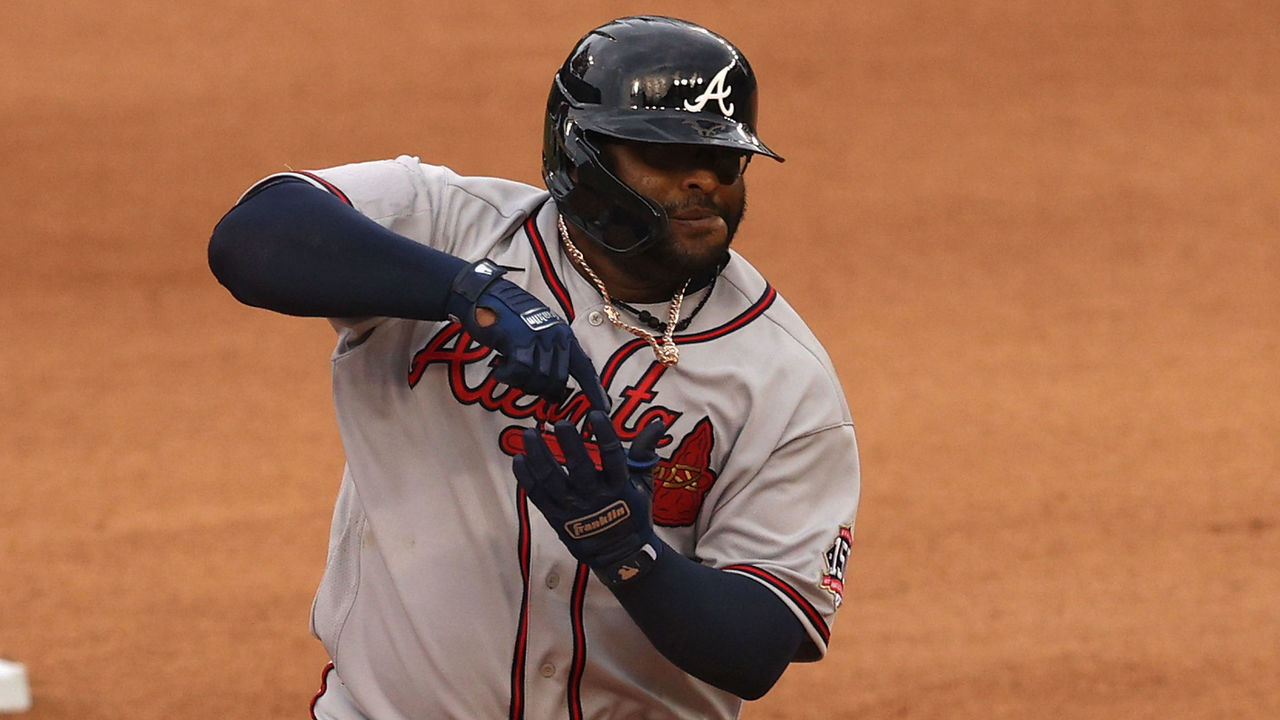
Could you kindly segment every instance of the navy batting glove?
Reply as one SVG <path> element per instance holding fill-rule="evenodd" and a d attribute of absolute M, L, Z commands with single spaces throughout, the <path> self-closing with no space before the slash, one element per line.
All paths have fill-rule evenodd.
<path fill-rule="evenodd" d="M 588 424 L 597 441 L 602 468 L 597 468 L 588 451 L 583 437 L 569 421 L 555 422 L 554 431 L 565 460 L 562 468 L 536 428 L 523 431 L 524 453 L 513 458 L 513 470 L 519 485 L 552 526 L 573 557 L 588 565 L 605 584 L 613 588 L 644 575 L 652 568 L 665 547 L 654 532 L 651 513 L 654 469 L 659 459 L 654 449 L 667 428 L 656 418 L 640 431 L 629 450 L 625 452 L 605 412 L 593 411 L 588 414 Z"/>
<path fill-rule="evenodd" d="M 446 305 L 446 312 L 477 341 L 495 350 L 500 355 L 494 374 L 495 380 L 559 403 L 569 395 L 567 381 L 571 376 L 587 396 L 592 407 L 607 411 L 610 405 L 591 360 L 581 348 L 568 325 L 554 312 L 528 292 L 502 277 L 508 270 L 486 258 L 467 266 L 454 278 Z M 490 325 L 480 325 L 476 313 L 479 307 L 493 312 L 497 319 Z"/>

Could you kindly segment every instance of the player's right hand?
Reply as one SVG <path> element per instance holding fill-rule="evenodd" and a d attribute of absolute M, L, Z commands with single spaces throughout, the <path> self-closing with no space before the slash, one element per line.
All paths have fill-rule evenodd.
<path fill-rule="evenodd" d="M 446 305 L 449 316 L 456 321 L 477 341 L 495 350 L 499 355 L 493 375 L 496 380 L 555 402 L 562 402 L 569 395 L 568 380 L 571 376 L 583 391 L 593 408 L 608 412 L 610 405 L 591 360 L 581 348 L 569 326 L 557 314 L 528 292 L 502 277 L 507 269 L 487 259 L 467 265 L 454 279 Z"/>

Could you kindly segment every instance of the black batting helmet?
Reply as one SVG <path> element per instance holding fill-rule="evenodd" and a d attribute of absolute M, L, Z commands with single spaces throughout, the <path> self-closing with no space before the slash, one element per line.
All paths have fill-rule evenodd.
<path fill-rule="evenodd" d="M 543 177 L 564 218 L 609 250 L 625 254 L 642 250 L 667 231 L 667 217 L 661 206 L 622 183 L 610 170 L 592 133 L 620 139 L 658 143 L 708 145 L 782 159 L 759 140 L 756 132 L 757 92 L 755 75 L 743 54 L 728 40 L 696 24 L 668 17 L 637 16 L 617 19 L 589 32 L 577 43 L 554 78 L 548 100 L 544 132 Z"/>

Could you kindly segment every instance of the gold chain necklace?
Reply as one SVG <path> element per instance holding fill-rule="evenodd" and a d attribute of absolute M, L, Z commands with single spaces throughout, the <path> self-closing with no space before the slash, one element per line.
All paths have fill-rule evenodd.
<path fill-rule="evenodd" d="M 563 217 L 558 217 L 558 227 L 561 240 L 572 261 L 588 276 L 604 299 L 604 312 L 613 325 L 646 341 L 651 347 L 657 359 L 663 366 L 670 367 L 676 365 L 679 359 L 679 350 L 673 340 L 673 335 L 679 320 L 681 304 L 691 280 L 686 280 L 684 284 L 673 297 L 669 309 L 669 318 L 665 330 L 661 336 L 655 335 L 639 327 L 628 324 L 622 318 L 602 281 L 587 263 L 582 253 L 570 239 Z"/>

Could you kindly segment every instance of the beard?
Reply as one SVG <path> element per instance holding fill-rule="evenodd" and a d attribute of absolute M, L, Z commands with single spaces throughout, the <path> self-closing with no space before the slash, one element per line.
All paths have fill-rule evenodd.
<path fill-rule="evenodd" d="M 722 238 L 710 232 L 690 235 L 674 231 L 669 222 L 662 236 L 641 254 L 646 263 L 662 269 L 667 276 L 674 278 L 707 278 L 729 261 L 729 248 L 745 214 L 746 205 L 745 189 L 741 200 L 732 207 L 723 207 L 716 204 L 709 198 L 696 198 L 682 203 L 663 206 L 668 217 L 694 209 L 709 209 L 724 222 L 726 230 Z"/>

